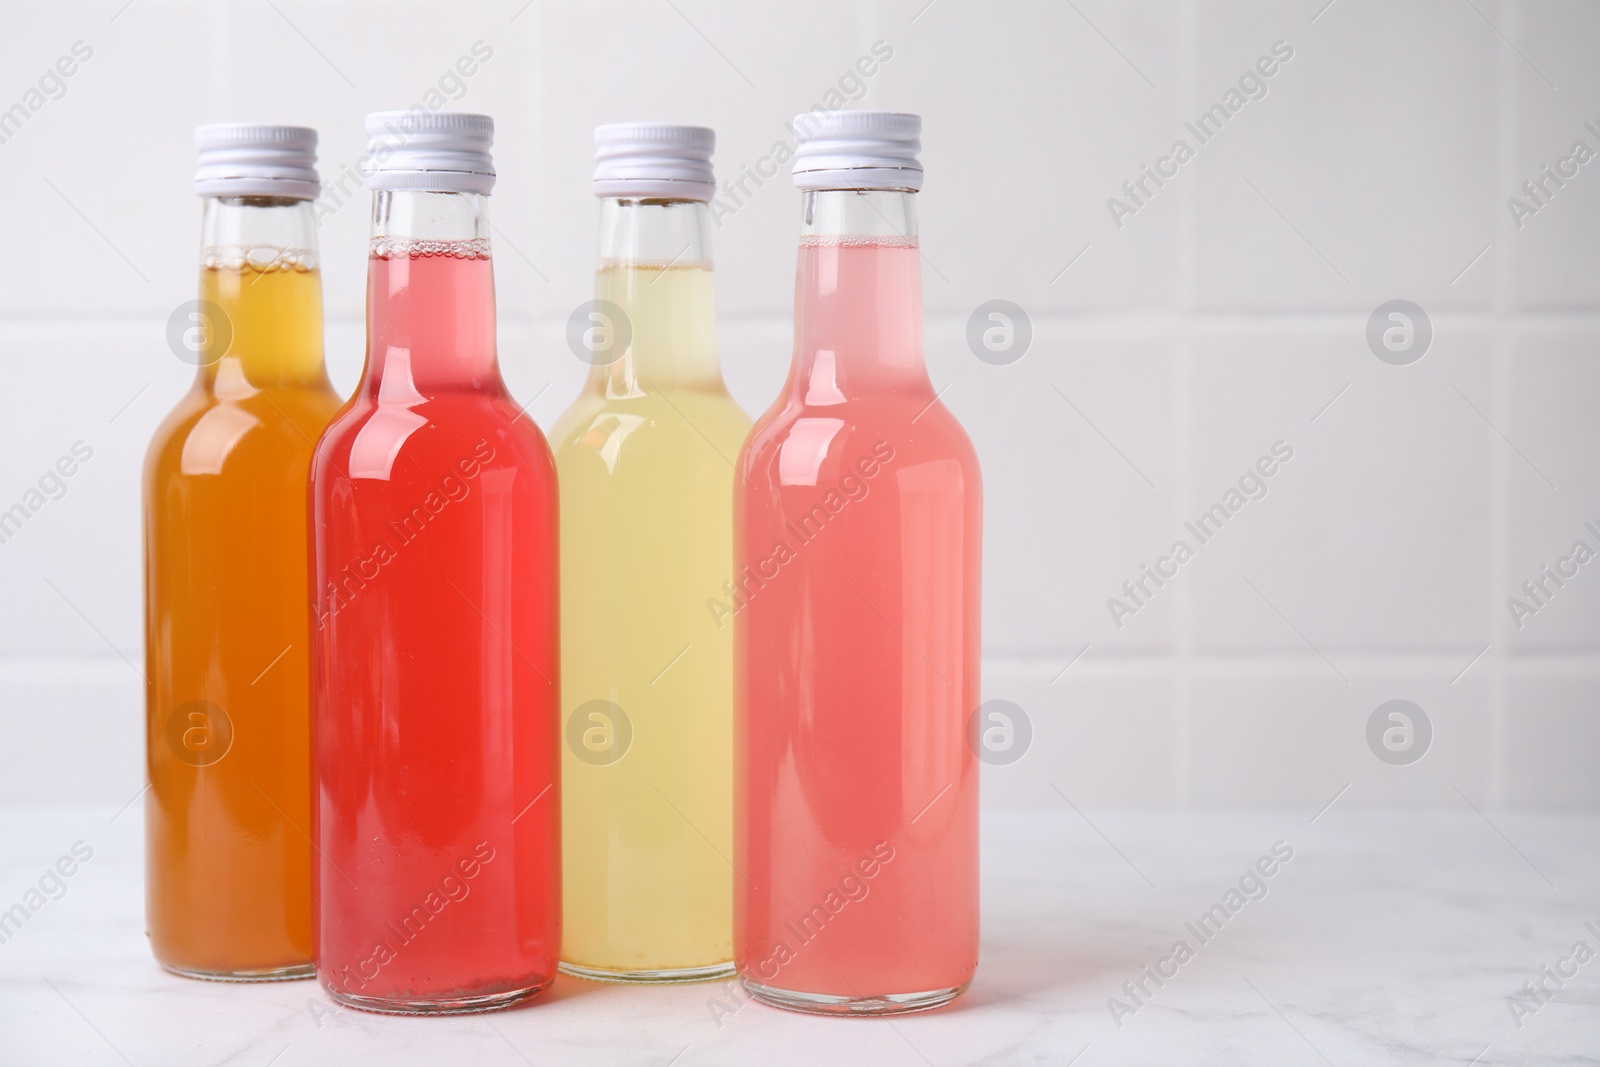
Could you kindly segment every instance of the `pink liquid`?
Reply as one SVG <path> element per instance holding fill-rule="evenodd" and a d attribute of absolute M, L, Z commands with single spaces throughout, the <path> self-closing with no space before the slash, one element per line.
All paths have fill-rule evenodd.
<path fill-rule="evenodd" d="M 795 359 L 785 397 L 758 422 L 743 452 L 735 505 L 736 583 L 742 592 L 736 625 L 735 950 L 741 977 L 762 987 L 839 998 L 867 998 L 965 987 L 975 971 L 978 950 L 977 761 L 966 739 L 966 721 L 978 704 L 981 489 L 976 457 L 963 430 L 935 398 L 923 367 L 918 252 L 911 246 L 812 240 L 801 247 L 797 282 Z"/>
<path fill-rule="evenodd" d="M 316 772 L 314 932 L 319 979 L 337 1000 L 380 1010 L 463 1010 L 506 1003 L 538 991 L 555 976 L 560 942 L 556 480 L 550 453 L 540 432 L 507 395 L 495 361 L 492 269 L 488 258 L 401 255 L 369 261 L 369 362 L 360 390 L 325 433 L 313 464 L 314 653 L 313 742 Z"/>

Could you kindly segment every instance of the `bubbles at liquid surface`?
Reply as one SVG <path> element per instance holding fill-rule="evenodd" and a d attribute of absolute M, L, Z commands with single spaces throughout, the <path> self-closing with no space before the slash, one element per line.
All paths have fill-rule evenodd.
<path fill-rule="evenodd" d="M 632 259 L 608 257 L 603 257 L 598 264 L 598 270 L 612 272 L 637 271 L 655 273 L 694 271 L 706 271 L 712 269 L 710 260 L 688 260 Z"/>
<path fill-rule="evenodd" d="M 401 236 L 379 236 L 372 238 L 370 252 L 372 256 L 383 259 L 400 258 L 446 257 L 460 259 L 479 259 L 486 260 L 490 258 L 490 244 L 487 238 L 460 240 L 427 239 Z"/>
<path fill-rule="evenodd" d="M 270 273 L 283 271 L 310 272 L 318 269 L 318 254 L 314 249 L 294 248 L 266 245 L 226 245 L 206 247 L 202 255 L 203 266 L 208 269 L 257 273 Z"/>
<path fill-rule="evenodd" d="M 799 242 L 800 247 L 863 247 L 918 248 L 918 242 L 916 238 L 899 235 L 844 234 L 842 235 L 802 235 Z"/>

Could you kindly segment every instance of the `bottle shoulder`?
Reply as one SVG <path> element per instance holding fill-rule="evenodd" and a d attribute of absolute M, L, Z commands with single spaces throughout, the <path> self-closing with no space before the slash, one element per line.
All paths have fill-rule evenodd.
<path fill-rule="evenodd" d="M 944 464 L 960 483 L 977 488 L 982 482 L 976 452 L 963 427 L 936 397 L 876 398 L 866 402 L 856 401 L 826 405 L 807 405 L 786 397 L 758 420 L 741 455 L 741 471 L 750 484 L 807 485 L 818 471 L 843 471 L 876 457 L 881 462 L 890 461 L 901 471 L 929 464 Z"/>
<path fill-rule="evenodd" d="M 538 425 L 507 395 L 488 393 L 437 397 L 415 404 L 380 403 L 363 394 L 353 398 L 330 424 L 317 445 L 312 479 L 320 484 L 331 480 L 396 482 L 427 481 L 464 465 L 480 470 L 514 469 L 530 473 L 536 480 L 554 482 L 554 468 L 550 447 Z"/>
<path fill-rule="evenodd" d="M 340 397 L 325 382 L 301 387 L 265 389 L 234 397 L 221 397 L 197 385 L 188 390 L 166 415 L 153 434 L 146 455 L 147 471 L 152 475 L 218 475 L 243 466 L 254 470 L 258 463 L 283 462 L 310 456 L 316 441 L 340 407 Z"/>
<path fill-rule="evenodd" d="M 587 390 L 580 394 L 552 426 L 551 439 L 558 460 L 604 453 L 613 458 L 623 449 L 629 452 L 670 448 L 681 442 L 692 442 L 702 448 L 709 445 L 731 462 L 753 426 L 751 418 L 725 390 L 682 389 L 647 392 L 636 396 L 609 397 Z"/>

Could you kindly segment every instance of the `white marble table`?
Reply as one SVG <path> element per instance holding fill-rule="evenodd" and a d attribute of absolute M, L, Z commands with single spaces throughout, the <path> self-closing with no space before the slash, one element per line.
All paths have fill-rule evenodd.
<path fill-rule="evenodd" d="M 564 978 L 534 1005 L 498 1014 L 432 1019 L 393 1018 L 334 1009 L 312 982 L 236 985 L 186 981 L 161 972 L 148 956 L 142 926 L 139 808 L 44 808 L 0 810 L 0 909 L 11 907 L 80 839 L 94 852 L 0 949 L 0 1065 L 249 1065 L 600 1064 L 882 1064 L 1222 1065 L 1531 1064 L 1600 1063 L 1600 959 L 1562 964 L 1580 939 L 1600 953 L 1600 815 L 1366 811 L 1337 805 L 1312 822 L 1313 812 L 1202 814 L 1071 810 L 988 814 L 984 823 L 983 952 L 977 979 L 967 996 L 943 1011 L 888 1020 L 818 1019 L 747 1004 L 729 1012 L 712 1008 L 731 992 L 706 985 L 633 990 Z M 1294 851 L 1236 912 L 1204 941 L 1188 928 L 1280 840 Z M 1148 965 L 1176 973 L 1119 1020 L 1107 1008 Z M 1515 1013 L 1508 999 L 1547 967 L 1578 971 Z M 1182 964 L 1168 954 L 1179 939 L 1194 951 Z"/>

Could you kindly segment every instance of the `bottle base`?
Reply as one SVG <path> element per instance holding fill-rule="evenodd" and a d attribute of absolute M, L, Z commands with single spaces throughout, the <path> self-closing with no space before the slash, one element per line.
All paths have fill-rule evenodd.
<path fill-rule="evenodd" d="M 866 1017 L 926 1011 L 948 1004 L 965 992 L 970 983 L 924 992 L 870 996 L 843 996 L 776 989 L 741 978 L 741 986 L 756 1000 L 770 1006 L 803 1013 L 824 1015 Z"/>
<path fill-rule="evenodd" d="M 550 986 L 551 979 L 538 984 L 514 990 L 492 994 L 423 1000 L 371 997 L 335 991 L 324 985 L 323 990 L 331 1000 L 340 1005 L 373 1013 L 397 1015 L 443 1015 L 483 1013 L 509 1008 L 533 998 Z"/>
<path fill-rule="evenodd" d="M 177 976 L 192 979 L 223 982 L 273 982 L 299 980 L 315 977 L 315 965 L 309 962 L 285 967 L 254 970 L 222 971 L 211 971 L 183 967 L 158 961 L 163 969 Z"/>
<path fill-rule="evenodd" d="M 615 970 L 596 968 L 564 962 L 559 965 L 560 972 L 568 975 L 592 981 L 625 984 L 677 984 L 719 980 L 734 977 L 735 967 L 732 961 L 728 962 L 690 968 L 642 970 Z"/>

